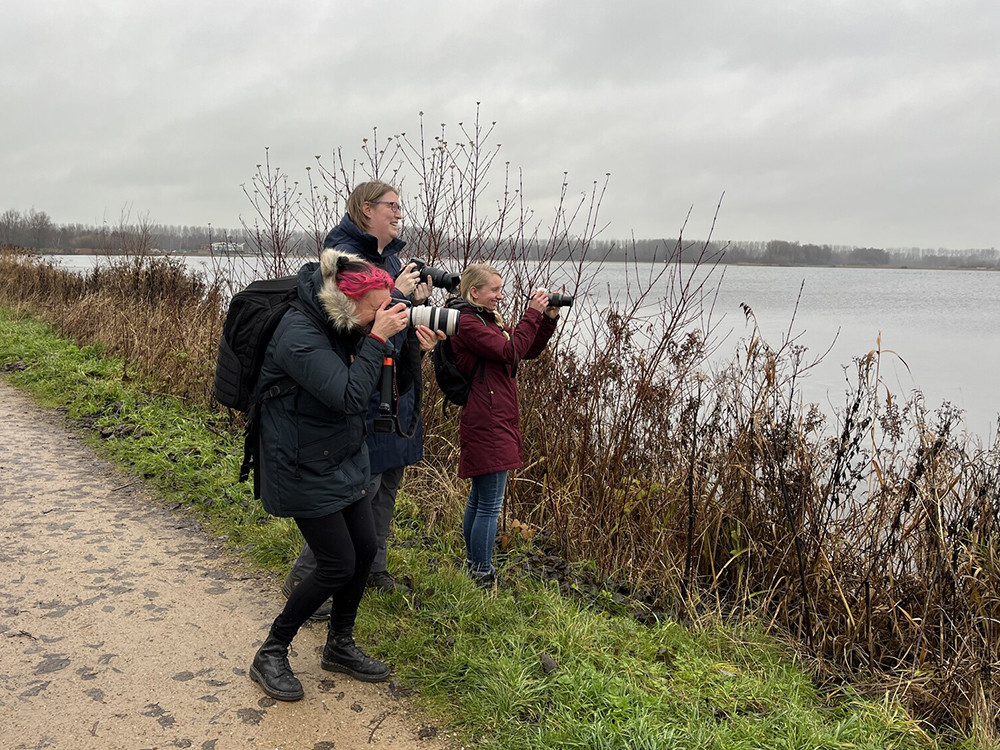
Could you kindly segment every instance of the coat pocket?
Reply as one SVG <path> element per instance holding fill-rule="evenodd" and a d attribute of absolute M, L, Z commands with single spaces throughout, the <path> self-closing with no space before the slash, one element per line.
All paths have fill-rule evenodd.
<path fill-rule="evenodd" d="M 358 422 L 347 426 L 318 440 L 300 445 L 298 455 L 298 464 L 319 472 L 326 466 L 336 466 L 359 451 L 364 441 L 364 430 L 363 423 Z"/>

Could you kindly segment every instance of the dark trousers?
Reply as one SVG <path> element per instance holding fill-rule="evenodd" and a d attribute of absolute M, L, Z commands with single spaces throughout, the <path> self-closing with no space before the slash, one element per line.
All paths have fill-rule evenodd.
<path fill-rule="evenodd" d="M 370 500 L 366 497 L 335 513 L 315 518 L 295 518 L 296 523 L 316 559 L 316 569 L 304 577 L 292 591 L 283 610 L 273 622 L 271 633 L 282 642 L 289 643 L 302 625 L 327 598 L 332 598 L 333 606 L 330 624 L 331 632 L 350 631 L 353 627 L 377 546 L 374 522 Z"/>
<path fill-rule="evenodd" d="M 406 467 L 396 467 L 372 476 L 372 480 L 367 490 L 366 498 L 371 504 L 374 519 L 377 544 L 377 551 L 371 569 L 372 573 L 387 572 L 387 541 L 390 531 L 394 513 L 396 496 Z M 309 545 L 305 543 L 292 568 L 295 578 L 302 580 L 315 569 L 316 563 Z"/>

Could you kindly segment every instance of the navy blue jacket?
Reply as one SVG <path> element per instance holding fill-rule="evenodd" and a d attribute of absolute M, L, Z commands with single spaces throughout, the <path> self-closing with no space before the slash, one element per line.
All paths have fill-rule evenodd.
<path fill-rule="evenodd" d="M 372 475 L 413 464 L 422 459 L 423 426 L 422 416 L 418 414 L 413 438 L 403 438 L 395 433 L 376 433 L 373 428 L 374 418 L 378 416 L 379 394 L 377 390 L 372 397 L 367 420 L 368 429 L 367 444 Z M 331 230 L 325 239 L 324 246 L 353 254 L 385 270 L 395 279 L 403 268 L 404 262 L 399 256 L 406 243 L 398 238 L 391 241 L 379 255 L 378 242 L 374 236 L 363 231 L 345 214 L 339 225 Z M 407 430 L 412 419 L 415 399 L 413 389 L 399 396 L 398 403 L 398 418 L 402 429 Z M 419 343 L 411 329 L 398 335 L 392 339 L 397 357 L 397 374 L 401 359 L 408 356 L 407 346 L 419 347 Z M 405 297 L 400 293 L 393 293 L 399 297 Z"/>

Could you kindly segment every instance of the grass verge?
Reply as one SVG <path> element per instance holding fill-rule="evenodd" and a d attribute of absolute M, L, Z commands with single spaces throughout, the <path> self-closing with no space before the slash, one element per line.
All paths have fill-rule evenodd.
<path fill-rule="evenodd" d="M 534 748 L 901 748 L 973 747 L 969 739 L 930 737 L 888 697 L 882 702 L 863 701 L 848 691 L 822 695 L 775 643 L 748 629 L 714 624 L 688 628 L 670 620 L 642 626 L 628 616 L 581 605 L 539 581 L 511 578 L 497 592 L 483 592 L 471 584 L 460 570 L 461 540 L 458 532 L 428 537 L 415 505 L 400 497 L 396 539 L 389 552 L 392 569 L 404 573 L 410 592 L 368 596 L 362 606 L 358 634 L 373 652 L 392 663 L 401 679 L 416 691 L 414 698 L 479 747 L 506 750 Z M 32 393 L 43 406 L 64 408 L 69 418 L 89 429 L 86 434 L 100 454 L 126 467 L 170 504 L 192 509 L 212 533 L 222 537 L 250 564 L 282 571 L 301 543 L 292 522 L 267 517 L 246 486 L 235 483 L 242 446 L 220 425 L 220 415 L 144 389 L 122 362 L 103 357 L 99 347 L 79 347 L 55 336 L 49 326 L 0 310 L 0 371 L 9 382 Z"/>

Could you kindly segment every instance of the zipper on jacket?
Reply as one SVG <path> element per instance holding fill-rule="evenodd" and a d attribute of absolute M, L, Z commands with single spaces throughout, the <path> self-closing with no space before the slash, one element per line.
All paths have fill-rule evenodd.
<path fill-rule="evenodd" d="M 299 391 L 297 390 L 294 395 L 292 407 L 294 422 L 296 426 L 296 444 L 295 467 L 295 475 L 296 479 L 301 479 L 300 468 L 301 438 L 301 426 L 298 417 L 298 407 Z"/>

